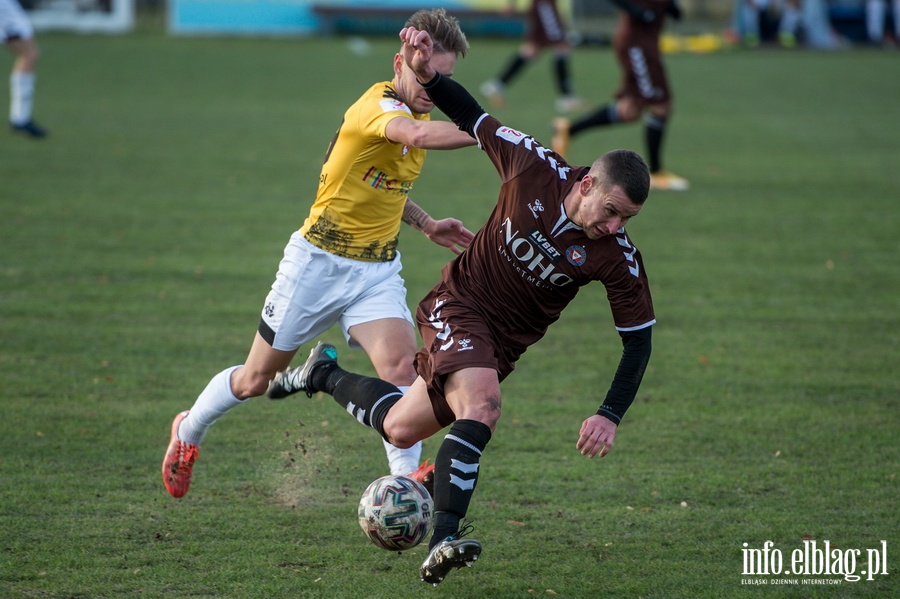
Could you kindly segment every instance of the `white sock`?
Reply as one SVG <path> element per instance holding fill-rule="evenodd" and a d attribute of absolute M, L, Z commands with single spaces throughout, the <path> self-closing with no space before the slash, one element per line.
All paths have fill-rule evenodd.
<path fill-rule="evenodd" d="M 242 365 L 238 365 L 229 368 L 214 376 L 198 397 L 191 409 L 189 415 L 180 423 L 177 435 L 181 441 L 195 445 L 200 445 L 208 429 L 222 416 L 244 402 L 240 400 L 233 394 L 230 381 L 232 373 Z"/>
<path fill-rule="evenodd" d="M 417 442 L 412 446 L 406 449 L 402 449 L 395 447 L 382 439 L 387 455 L 391 474 L 396 476 L 399 475 L 407 475 L 416 470 L 419 466 L 422 450 L 422 441 Z"/>
<path fill-rule="evenodd" d="M 35 86 L 36 77 L 34 73 L 30 73 L 12 72 L 10 79 L 10 123 L 17 125 L 21 125 L 25 124 L 31 120 L 33 97 Z"/>
<path fill-rule="evenodd" d="M 415 443 L 412 447 L 405 449 L 400 449 L 383 440 L 383 444 L 387 455 L 390 471 L 392 475 L 406 475 L 416 470 L 419 466 L 422 450 L 422 441 Z M 402 393 L 406 393 L 410 386 L 397 387 Z"/>

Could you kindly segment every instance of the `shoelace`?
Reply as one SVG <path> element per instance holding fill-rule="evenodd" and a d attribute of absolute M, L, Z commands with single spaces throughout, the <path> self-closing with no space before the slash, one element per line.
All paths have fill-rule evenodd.
<path fill-rule="evenodd" d="M 302 367 L 291 369 L 289 369 L 284 373 L 282 386 L 289 393 L 294 393 L 302 390 L 306 390 L 301 377 L 303 369 Z M 306 391 L 307 397 L 311 397 L 314 395 L 308 391 Z"/>
<path fill-rule="evenodd" d="M 409 476 L 417 481 L 422 482 L 422 477 L 430 471 L 434 471 L 434 466 L 429 463 L 431 459 L 426 459 L 415 471 L 411 472 Z"/>
<path fill-rule="evenodd" d="M 177 463 L 177 469 L 179 472 L 190 469 L 197 458 L 199 453 L 199 448 L 195 445 L 180 442 L 181 458 Z"/>
<path fill-rule="evenodd" d="M 474 526 L 470 520 L 464 520 L 462 524 L 458 530 L 447 538 L 446 540 L 457 540 L 473 532 L 474 530 Z"/>

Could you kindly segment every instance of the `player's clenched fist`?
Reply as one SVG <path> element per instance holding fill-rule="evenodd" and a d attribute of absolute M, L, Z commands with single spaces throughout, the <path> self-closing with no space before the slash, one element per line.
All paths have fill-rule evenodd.
<path fill-rule="evenodd" d="M 433 54 L 433 40 L 428 32 L 418 30 L 413 27 L 404 27 L 399 35 L 403 43 L 403 56 L 404 60 L 417 76 L 422 83 L 428 81 L 435 76 L 435 70 L 429 65 Z"/>

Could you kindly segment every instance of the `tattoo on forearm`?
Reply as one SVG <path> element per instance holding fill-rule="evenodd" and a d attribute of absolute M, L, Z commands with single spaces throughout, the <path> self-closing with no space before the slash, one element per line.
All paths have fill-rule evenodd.
<path fill-rule="evenodd" d="M 423 232 L 430 216 L 420 207 L 408 199 L 405 204 L 402 219 L 405 223 Z"/>

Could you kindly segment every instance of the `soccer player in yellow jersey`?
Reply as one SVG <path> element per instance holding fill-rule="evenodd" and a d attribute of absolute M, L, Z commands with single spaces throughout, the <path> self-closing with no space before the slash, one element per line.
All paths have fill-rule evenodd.
<path fill-rule="evenodd" d="M 175 417 L 162 467 L 163 484 L 174 498 L 187 494 L 201 443 L 209 427 L 223 415 L 250 398 L 262 395 L 277 372 L 286 369 L 300 347 L 339 322 L 349 346 L 365 350 L 379 377 L 405 389 L 415 380 L 414 358 L 418 342 L 408 306 L 397 245 L 401 220 L 424 233 L 431 240 L 459 254 L 474 237 L 457 219 L 435 220 L 407 197 L 421 171 L 427 149 L 454 149 L 474 145 L 476 140 L 449 121 L 430 121 L 433 103 L 399 53 L 393 59 L 394 79 L 374 84 L 347 111 L 327 151 L 314 204 L 301 229 L 292 235 L 263 308 L 259 326 L 246 360 L 215 375 L 190 408 Z M 416 12 L 406 24 L 429 32 L 435 41 L 433 64 L 444 76 L 451 76 L 458 57 L 466 54 L 469 45 L 457 21 L 440 8 Z M 418 468 L 422 444 L 401 450 L 384 442 L 392 474 L 415 474 L 420 481 L 431 473 L 428 468 Z"/>

